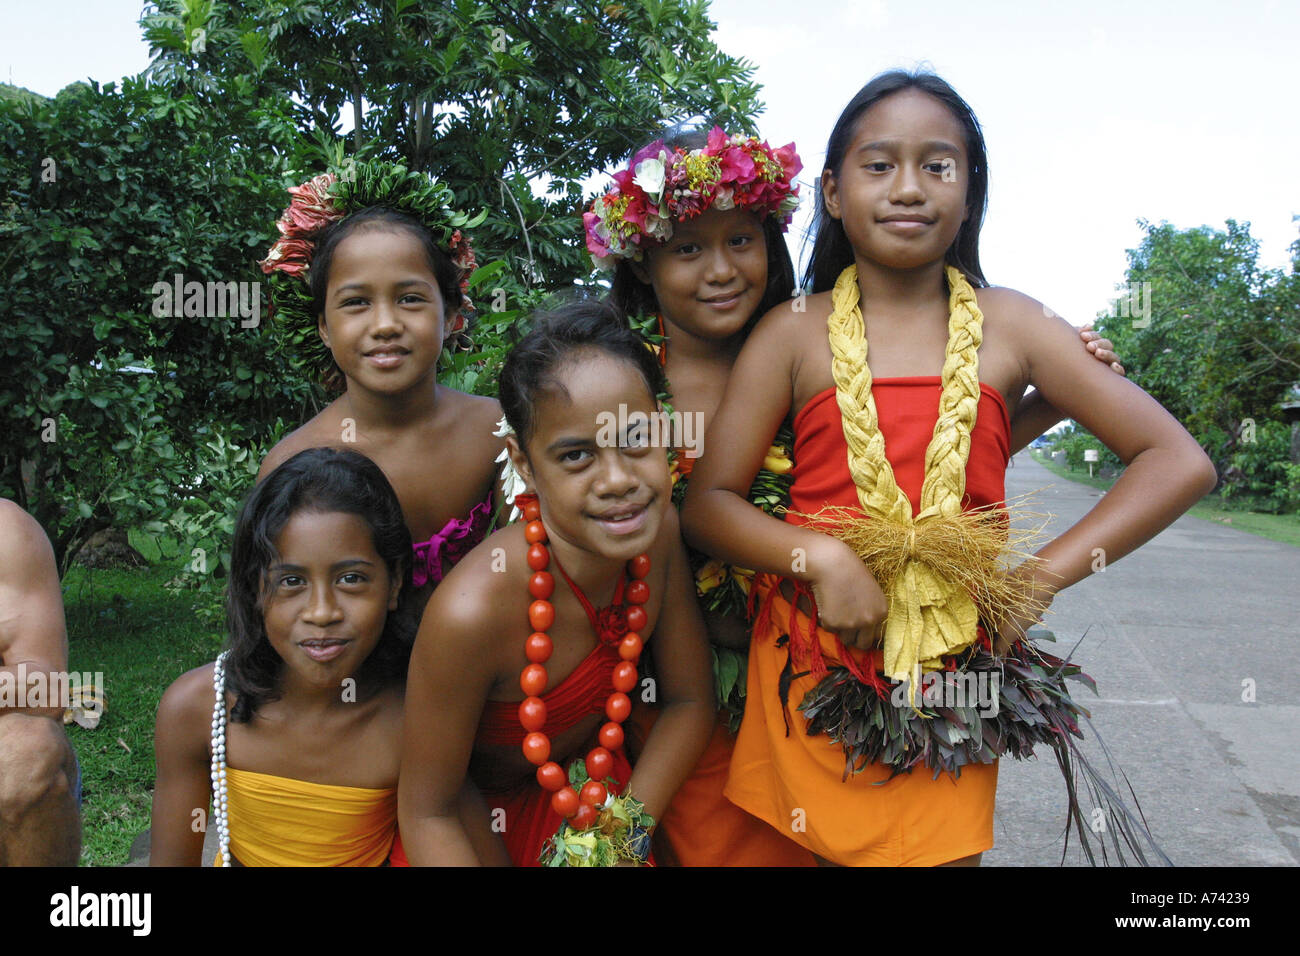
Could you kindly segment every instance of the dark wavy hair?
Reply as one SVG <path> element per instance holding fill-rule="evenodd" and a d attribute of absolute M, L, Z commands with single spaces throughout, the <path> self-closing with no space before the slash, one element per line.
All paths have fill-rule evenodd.
<path fill-rule="evenodd" d="M 332 258 L 339 244 L 354 233 L 366 231 L 407 231 L 419 241 L 441 293 L 445 316 L 460 308 L 463 300 L 461 289 L 462 271 L 438 245 L 435 236 L 419 218 L 403 211 L 381 206 L 371 206 L 329 225 L 317 240 L 308 274 L 313 314 L 318 316 L 324 313 Z M 345 386 L 344 376 L 331 356 L 322 382 L 330 391 L 341 391 Z"/>
<path fill-rule="evenodd" d="M 781 302 L 792 297 L 795 290 L 795 273 L 793 263 L 780 225 L 775 217 L 764 216 L 761 223 L 767 256 L 767 281 L 763 297 L 742 333 L 746 335 L 759 318 Z M 617 312 L 628 319 L 657 313 L 660 308 L 652 286 L 640 280 L 633 270 L 629 260 L 620 259 L 614 273 L 609 301 Z M 681 148 L 687 150 L 703 149 L 707 146 L 708 134 L 703 129 L 685 132 L 666 132 L 661 136 L 670 149 Z"/>
<path fill-rule="evenodd" d="M 227 591 L 228 644 L 227 688 L 237 697 L 230 716 L 237 722 L 248 722 L 262 704 L 278 698 L 283 662 L 266 635 L 262 607 L 269 583 L 269 569 L 279 558 L 274 542 L 293 515 L 301 511 L 340 512 L 357 515 L 370 527 L 374 546 L 391 575 L 403 583 L 397 610 L 388 614 L 380 640 L 357 674 L 358 683 L 365 687 L 380 686 L 404 678 L 415 633 L 415 610 L 409 601 L 412 542 L 397 495 L 376 463 L 355 452 L 313 447 L 294 455 L 256 485 L 245 501 L 235 527 L 231 558 L 231 575 Z"/>
<path fill-rule="evenodd" d="M 644 340 L 610 304 L 593 298 L 578 298 L 552 310 L 533 314 L 530 331 L 507 354 L 499 382 L 499 399 L 509 424 L 517 434 L 520 445 L 525 451 L 535 428 L 534 403 L 537 392 L 553 389 L 566 392 L 558 372 L 581 350 L 596 350 L 627 363 L 640 374 L 652 399 L 656 399 L 666 391 L 665 377 L 657 359 Z"/>
<path fill-rule="evenodd" d="M 934 97 L 947 107 L 962 127 L 969 161 L 966 206 L 968 214 L 945 258 L 946 262 L 962 271 L 975 287 L 988 286 L 979 263 L 978 240 L 987 205 L 988 175 L 986 148 L 980 124 L 968 105 L 948 83 L 933 73 L 896 70 L 877 75 L 857 93 L 842 112 L 833 129 L 827 145 L 825 165 L 838 178 L 858 120 L 870 107 L 891 94 L 910 89 L 917 89 Z M 813 228 L 815 241 L 803 284 L 812 292 L 830 291 L 841 272 L 854 261 L 854 254 L 841 222 L 827 214 L 823 192 L 817 188 Z"/>

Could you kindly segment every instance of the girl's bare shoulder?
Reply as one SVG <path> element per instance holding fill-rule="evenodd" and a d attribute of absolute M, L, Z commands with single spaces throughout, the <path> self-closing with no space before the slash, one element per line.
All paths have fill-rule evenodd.
<path fill-rule="evenodd" d="M 480 447 L 503 446 L 503 439 L 494 434 L 504 413 L 497 399 L 446 389 L 441 400 L 444 412 L 439 428 L 450 427 L 457 432 L 457 441 L 469 441 Z"/>
<path fill-rule="evenodd" d="M 211 724 L 214 701 L 213 676 L 216 662 L 211 662 L 185 672 L 171 684 L 163 695 L 157 710 L 157 726 L 160 733 L 165 732 L 178 738 L 205 739 Z"/>
<path fill-rule="evenodd" d="M 1032 330 L 1045 322 L 1060 318 L 1055 312 L 1038 300 L 1019 291 L 1005 287 L 988 287 L 975 290 L 977 302 L 986 322 L 991 322 L 1008 330 Z"/>
<path fill-rule="evenodd" d="M 268 452 L 261 465 L 257 478 L 259 482 L 277 467 L 303 450 L 318 447 L 342 447 L 342 429 L 337 399 L 307 422 L 284 437 Z"/>
<path fill-rule="evenodd" d="M 805 334 L 810 330 L 823 329 L 831 310 L 831 292 L 803 294 L 781 302 L 766 313 L 755 327 L 755 334 L 762 330 L 764 335 L 785 337 L 794 334 Z"/>
<path fill-rule="evenodd" d="M 526 592 L 525 555 L 528 546 L 524 539 L 521 525 L 516 523 L 493 533 L 462 558 L 446 575 L 430 597 L 421 622 L 420 639 L 434 640 L 454 636 L 466 638 L 487 633 L 509 632 L 508 623 L 519 618 L 513 599 Z"/>

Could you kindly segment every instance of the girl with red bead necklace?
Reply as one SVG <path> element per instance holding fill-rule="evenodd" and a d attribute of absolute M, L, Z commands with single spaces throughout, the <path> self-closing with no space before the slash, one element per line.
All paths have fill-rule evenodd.
<path fill-rule="evenodd" d="M 482 790 L 515 865 L 634 863 L 648 859 L 649 832 L 700 755 L 714 726 L 714 708 L 706 637 L 676 519 L 666 449 L 655 439 L 663 372 L 638 335 L 604 305 L 582 302 L 540 319 L 507 359 L 500 385 L 501 402 L 514 435 L 508 439 L 511 457 L 531 493 L 520 498 L 525 520 L 495 533 L 460 562 L 430 599 L 410 662 L 398 812 L 408 856 L 414 864 L 479 864 L 456 813 L 457 797 L 467 771 Z M 632 771 L 624 752 L 623 727 L 634 697 L 657 697 L 663 710 Z M 635 668 L 644 643 L 654 640 L 657 680 L 643 684 Z"/>

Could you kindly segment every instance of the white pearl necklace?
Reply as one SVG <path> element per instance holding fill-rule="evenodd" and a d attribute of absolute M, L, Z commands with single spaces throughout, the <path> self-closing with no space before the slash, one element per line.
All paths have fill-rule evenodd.
<path fill-rule="evenodd" d="M 215 661 L 213 679 L 215 698 L 212 721 L 211 756 L 211 777 L 213 793 L 213 808 L 212 818 L 217 828 L 220 859 L 225 867 L 230 865 L 229 836 L 229 826 L 227 813 L 226 742 L 225 663 L 229 651 L 223 651 Z"/>

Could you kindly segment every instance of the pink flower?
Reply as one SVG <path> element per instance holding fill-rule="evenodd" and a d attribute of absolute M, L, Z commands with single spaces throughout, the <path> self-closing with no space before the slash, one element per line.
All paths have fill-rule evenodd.
<path fill-rule="evenodd" d="M 653 142 L 644 147 L 633 156 L 628 168 L 634 170 L 639 163 L 647 159 L 656 159 L 660 158 L 660 154 L 667 151 L 662 139 Z"/>
<path fill-rule="evenodd" d="M 797 174 L 802 170 L 803 166 L 796 151 L 795 144 L 792 142 L 774 151 L 775 156 L 780 160 L 785 174 L 784 178 L 792 182 Z"/>
<path fill-rule="evenodd" d="M 724 149 L 719 155 L 720 173 L 719 183 L 734 182 L 740 184 L 748 183 L 754 178 L 756 166 L 753 159 L 746 150 L 735 146 Z"/>
<path fill-rule="evenodd" d="M 278 271 L 295 278 L 303 277 L 309 265 L 314 247 L 313 240 L 325 226 L 344 217 L 328 192 L 335 181 L 334 174 L 327 173 L 316 177 L 303 184 L 287 189 L 292 198 L 289 206 L 285 208 L 276 225 L 281 238 L 273 245 L 266 258 L 259 263 L 265 274 Z"/>
<path fill-rule="evenodd" d="M 315 235 L 332 222 L 342 218 L 343 214 L 335 205 L 328 191 L 335 181 L 333 174 L 326 173 L 316 177 L 305 184 L 287 189 L 292 198 L 290 205 L 286 207 L 277 225 L 282 236 L 289 238 L 307 238 Z"/>
<path fill-rule="evenodd" d="M 644 228 L 649 205 L 646 194 L 634 181 L 634 173 L 630 170 L 623 170 L 614 174 L 614 179 L 622 196 L 627 198 L 627 204 L 624 210 L 622 218 L 627 222 L 640 228 Z"/>
<path fill-rule="evenodd" d="M 600 230 L 602 223 L 602 217 L 595 212 L 590 211 L 583 214 L 584 229 L 587 249 L 595 258 L 604 258 L 610 255 L 610 248 L 606 240 L 608 233 L 602 236 Z"/>
<path fill-rule="evenodd" d="M 301 278 L 309 266 L 314 246 L 310 240 L 303 238 L 282 238 L 273 245 L 266 259 L 259 263 L 264 273 L 269 274 L 278 271 L 294 278 Z"/>
<path fill-rule="evenodd" d="M 324 173 L 296 187 L 291 187 L 287 190 L 293 198 L 292 204 L 296 204 L 307 210 L 317 211 L 323 214 L 337 215 L 329 190 L 337 180 L 333 173 Z"/>

